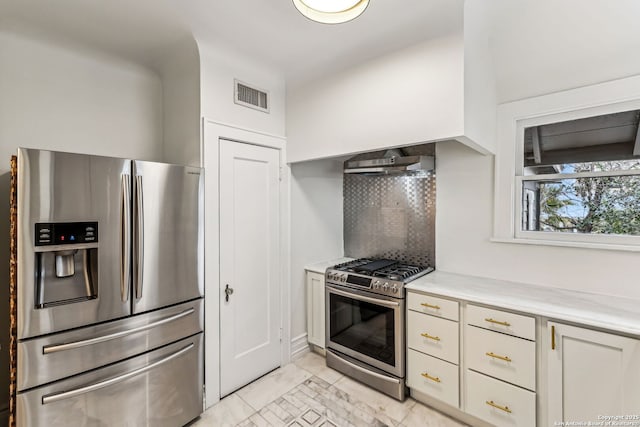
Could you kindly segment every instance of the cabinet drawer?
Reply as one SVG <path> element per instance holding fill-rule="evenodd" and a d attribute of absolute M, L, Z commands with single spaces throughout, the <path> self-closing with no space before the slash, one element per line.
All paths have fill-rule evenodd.
<path fill-rule="evenodd" d="M 466 323 L 484 328 L 535 341 L 535 319 L 532 317 L 525 316 L 503 311 L 482 307 L 476 306 L 469 304 L 466 309 Z"/>
<path fill-rule="evenodd" d="M 499 427 L 503 426 L 536 427 L 536 394 L 475 372 L 467 370 L 466 381 L 467 388 L 466 405 L 466 412 Z"/>
<path fill-rule="evenodd" d="M 413 349 L 448 361 L 452 363 L 458 364 L 459 356 L 459 324 L 455 322 L 411 311 L 408 311 L 407 324 L 407 335 L 408 347 Z"/>
<path fill-rule="evenodd" d="M 465 341 L 465 361 L 468 368 L 475 370 L 531 390 L 535 390 L 536 370 L 536 355 L 535 342 L 489 331 L 472 326 L 466 325 L 464 333 Z"/>
<path fill-rule="evenodd" d="M 440 400 L 454 407 L 458 407 L 459 403 L 459 370 L 458 366 L 421 353 L 414 350 L 409 349 L 407 356 L 407 385 L 411 388 Z"/>
<path fill-rule="evenodd" d="M 432 296 L 412 292 L 408 292 L 407 297 L 407 305 L 409 310 L 420 312 L 456 321 L 459 321 L 459 310 L 458 302 Z"/>

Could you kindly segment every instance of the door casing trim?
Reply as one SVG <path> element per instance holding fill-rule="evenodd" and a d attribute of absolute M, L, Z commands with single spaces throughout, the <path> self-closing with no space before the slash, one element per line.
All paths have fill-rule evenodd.
<path fill-rule="evenodd" d="M 201 165 L 205 170 L 205 242 L 215 242 L 215 244 L 205 244 L 204 256 L 205 264 L 205 378 L 206 392 L 204 403 L 205 410 L 220 401 L 220 319 L 219 315 L 220 289 L 219 207 L 219 143 L 220 139 L 272 148 L 279 150 L 280 174 L 280 240 L 281 320 L 282 335 L 281 346 L 281 365 L 287 364 L 291 359 L 291 336 L 290 241 L 290 167 L 286 163 L 286 138 L 218 122 L 203 117 L 202 124 L 202 140 L 200 150 Z"/>

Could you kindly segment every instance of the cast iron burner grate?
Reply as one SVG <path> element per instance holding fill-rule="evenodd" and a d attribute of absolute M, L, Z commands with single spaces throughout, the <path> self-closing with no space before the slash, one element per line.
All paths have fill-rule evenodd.
<path fill-rule="evenodd" d="M 395 260 L 366 258 L 362 258 L 334 266 L 333 269 L 341 271 L 351 272 L 393 280 L 404 281 L 408 281 L 416 276 L 420 276 L 429 273 L 434 270 L 432 267 L 427 267 L 405 264 Z"/>

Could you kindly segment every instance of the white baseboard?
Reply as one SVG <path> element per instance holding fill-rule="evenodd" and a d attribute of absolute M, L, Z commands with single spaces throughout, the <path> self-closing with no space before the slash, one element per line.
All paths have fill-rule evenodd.
<path fill-rule="evenodd" d="M 310 350 L 309 345 L 307 341 L 307 333 L 305 333 L 293 338 L 291 341 L 291 360 L 293 361 L 297 359 L 303 355 Z"/>

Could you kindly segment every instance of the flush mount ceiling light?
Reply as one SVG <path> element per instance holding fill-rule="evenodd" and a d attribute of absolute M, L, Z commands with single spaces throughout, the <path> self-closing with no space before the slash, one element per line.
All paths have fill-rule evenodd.
<path fill-rule="evenodd" d="M 357 17 L 362 14 L 369 4 L 369 0 L 292 0 L 298 11 L 311 20 L 322 23 L 333 24 L 341 23 L 349 21 Z"/>

